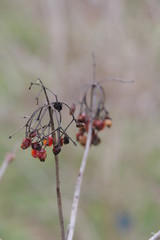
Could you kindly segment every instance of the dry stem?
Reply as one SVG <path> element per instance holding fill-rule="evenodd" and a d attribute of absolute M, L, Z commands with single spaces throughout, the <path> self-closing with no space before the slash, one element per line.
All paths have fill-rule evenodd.
<path fill-rule="evenodd" d="M 155 234 L 153 234 L 155 235 L 148 240 L 160 240 L 160 231 Z"/>
<path fill-rule="evenodd" d="M 70 222 L 68 228 L 66 239 L 67 240 L 72 240 L 73 238 L 77 213 L 79 200 L 81 187 L 82 181 L 86 166 L 88 156 L 90 147 L 92 132 L 92 122 L 90 122 L 89 127 L 88 135 L 87 137 L 87 141 L 85 149 L 83 156 L 83 157 L 80 168 L 77 178 L 76 182 L 75 191 L 73 199 L 72 209 L 71 211 Z"/>

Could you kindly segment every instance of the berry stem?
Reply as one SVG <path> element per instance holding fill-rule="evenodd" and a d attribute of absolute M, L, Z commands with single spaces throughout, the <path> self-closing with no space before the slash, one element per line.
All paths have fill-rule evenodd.
<path fill-rule="evenodd" d="M 61 232 L 61 240 L 65 240 L 65 236 L 64 223 L 63 213 L 62 204 L 61 196 L 60 185 L 59 166 L 59 160 L 58 155 L 55 155 L 55 159 L 56 173 L 56 186 L 57 202 L 59 215 L 59 219 Z M 51 106 L 50 105 L 49 99 L 45 88 L 42 83 L 42 85 L 46 99 L 48 104 L 48 108 L 50 120 L 51 127 L 52 133 L 53 143 L 56 143 L 56 135 L 54 131 L 54 124 L 52 112 L 53 111 Z"/>

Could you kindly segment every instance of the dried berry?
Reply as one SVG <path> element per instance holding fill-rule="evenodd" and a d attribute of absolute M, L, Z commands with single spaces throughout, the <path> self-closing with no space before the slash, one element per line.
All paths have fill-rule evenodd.
<path fill-rule="evenodd" d="M 76 125 L 77 128 L 85 128 L 86 124 L 85 126 L 85 123 L 81 122 L 77 122 Z"/>
<path fill-rule="evenodd" d="M 31 139 L 30 138 L 27 138 L 23 139 L 21 146 L 22 149 L 24 150 L 31 146 Z"/>
<path fill-rule="evenodd" d="M 103 129 L 104 129 L 105 126 L 104 121 L 100 120 L 96 119 L 98 120 L 94 120 L 93 125 L 95 128 L 96 129 L 99 131 Z"/>
<path fill-rule="evenodd" d="M 64 137 L 64 141 L 63 141 L 65 145 L 68 144 L 69 144 L 69 138 L 66 134 Z"/>
<path fill-rule="evenodd" d="M 97 145 L 101 142 L 101 141 L 97 134 L 93 134 L 92 137 L 91 143 L 96 146 Z"/>
<path fill-rule="evenodd" d="M 112 120 L 109 118 L 108 118 L 104 121 L 105 125 L 106 126 L 109 128 L 112 126 Z"/>
<path fill-rule="evenodd" d="M 87 137 L 86 135 L 81 135 L 83 136 L 79 136 L 79 143 L 83 146 L 85 146 L 86 145 Z"/>
<path fill-rule="evenodd" d="M 31 131 L 33 132 L 30 132 L 29 136 L 30 138 L 34 138 L 37 134 L 37 132 L 35 131 Z"/>
<path fill-rule="evenodd" d="M 81 113 L 81 115 L 80 113 L 77 119 L 78 123 L 79 122 L 85 123 L 86 121 L 86 114 L 85 113 Z"/>
<path fill-rule="evenodd" d="M 54 103 L 54 107 L 59 113 L 62 109 L 62 103 L 60 102 L 56 102 Z"/>
<path fill-rule="evenodd" d="M 40 144 L 40 143 L 35 142 L 33 143 L 32 144 L 32 149 L 36 149 L 36 150 L 40 151 L 42 147 Z"/>
<path fill-rule="evenodd" d="M 40 149 L 42 150 L 38 151 L 38 157 L 40 161 L 44 162 L 47 156 L 45 149 Z"/>
<path fill-rule="evenodd" d="M 61 146 L 57 144 L 57 145 L 54 146 L 53 151 L 54 155 L 58 155 L 59 154 L 61 150 Z"/>
<path fill-rule="evenodd" d="M 39 151 L 35 149 L 32 149 L 31 151 L 31 155 L 35 158 L 39 157 L 38 156 Z"/>
<path fill-rule="evenodd" d="M 78 140 L 79 142 L 79 138 L 81 135 L 82 137 L 84 133 L 80 132 L 79 131 L 76 135 L 77 142 Z"/>

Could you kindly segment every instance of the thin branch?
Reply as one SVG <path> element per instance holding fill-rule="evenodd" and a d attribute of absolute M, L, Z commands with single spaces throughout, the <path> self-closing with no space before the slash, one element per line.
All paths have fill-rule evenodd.
<path fill-rule="evenodd" d="M 90 148 L 92 132 L 92 120 L 89 125 L 89 130 L 88 132 L 86 145 L 85 150 L 83 156 L 83 157 L 80 168 L 77 178 L 76 182 L 75 191 L 73 199 L 72 209 L 71 211 L 70 222 L 68 228 L 67 237 L 66 235 L 66 240 L 72 240 L 73 238 L 75 226 L 77 213 L 79 200 L 81 188 L 82 181 L 86 166 L 87 162 L 87 160 Z"/>
<path fill-rule="evenodd" d="M 155 234 L 153 234 L 155 235 L 148 240 L 160 240 L 160 231 Z"/>

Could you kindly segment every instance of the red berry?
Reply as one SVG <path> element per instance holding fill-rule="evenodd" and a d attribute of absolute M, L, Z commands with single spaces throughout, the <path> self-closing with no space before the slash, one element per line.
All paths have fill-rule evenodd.
<path fill-rule="evenodd" d="M 32 149 L 31 153 L 34 158 L 37 158 L 38 156 L 39 151 L 35 149 Z"/>
<path fill-rule="evenodd" d="M 79 140 L 79 138 L 81 135 L 82 137 L 84 133 L 83 132 L 79 132 L 76 134 L 76 138 L 78 142 Z"/>
<path fill-rule="evenodd" d="M 46 146 L 52 146 L 53 142 L 53 139 L 50 135 L 49 137 L 43 140 L 43 144 Z"/>
<path fill-rule="evenodd" d="M 85 123 L 86 121 L 86 117 L 85 113 L 82 113 L 78 116 L 77 121 L 80 122 L 81 122 Z"/>
<path fill-rule="evenodd" d="M 27 138 L 23 139 L 21 146 L 22 149 L 24 150 L 31 146 L 31 139 L 30 138 Z"/>
<path fill-rule="evenodd" d="M 30 138 L 34 138 L 36 136 L 37 132 L 35 131 L 31 131 L 33 132 L 30 132 L 29 136 Z"/>
<path fill-rule="evenodd" d="M 96 129 L 99 131 L 103 129 L 105 126 L 105 125 L 104 121 L 100 120 L 96 119 L 98 120 L 94 120 L 93 125 L 95 128 Z"/>
<path fill-rule="evenodd" d="M 38 151 L 38 157 L 40 160 L 41 161 L 45 161 L 45 159 L 47 156 L 45 149 L 40 149 L 42 150 Z"/>
<path fill-rule="evenodd" d="M 83 135 L 79 136 L 79 141 L 82 146 L 85 146 L 86 145 L 87 137 L 86 135 Z"/>

